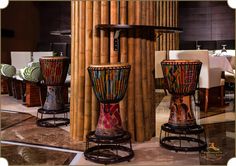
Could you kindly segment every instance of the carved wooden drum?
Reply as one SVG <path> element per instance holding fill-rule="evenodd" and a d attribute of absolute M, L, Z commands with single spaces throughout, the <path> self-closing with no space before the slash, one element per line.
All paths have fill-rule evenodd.
<path fill-rule="evenodd" d="M 124 132 L 122 128 L 120 114 L 119 103 L 123 98 L 125 94 L 128 85 L 128 81 L 131 65 L 124 63 L 116 63 L 118 64 L 94 65 L 89 65 L 88 70 L 94 91 L 97 98 L 100 103 L 100 114 L 97 127 L 95 133 L 96 136 L 103 137 L 117 137 L 122 136 Z"/>
<path fill-rule="evenodd" d="M 200 61 L 196 60 L 165 60 L 161 62 L 164 77 L 167 88 L 170 94 L 172 94 L 170 108 L 171 111 L 168 123 L 174 126 L 183 127 L 196 124 L 196 120 L 194 116 L 193 112 L 191 108 L 191 97 L 195 92 L 199 78 L 202 63 Z"/>
<path fill-rule="evenodd" d="M 40 58 L 40 66 L 44 82 L 47 86 L 47 96 L 45 102 L 43 106 L 43 109 L 48 110 L 62 110 L 64 107 L 64 102 L 62 94 L 62 86 L 63 86 L 66 79 L 67 74 L 69 65 L 69 58 L 67 57 L 57 57 L 48 56 Z"/>

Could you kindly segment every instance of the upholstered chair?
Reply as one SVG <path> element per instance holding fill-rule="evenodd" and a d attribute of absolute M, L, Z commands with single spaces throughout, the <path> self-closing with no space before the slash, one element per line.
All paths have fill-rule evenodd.
<path fill-rule="evenodd" d="M 165 95 L 167 95 L 167 91 L 165 86 L 164 83 L 164 78 L 162 70 L 161 63 L 164 60 L 166 60 L 166 51 L 155 51 L 155 89 L 164 89 Z"/>

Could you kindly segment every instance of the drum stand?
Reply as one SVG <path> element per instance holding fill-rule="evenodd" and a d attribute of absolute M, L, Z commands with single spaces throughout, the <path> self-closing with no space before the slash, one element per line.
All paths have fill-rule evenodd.
<path fill-rule="evenodd" d="M 38 126 L 43 127 L 56 127 L 64 125 L 68 125 L 70 122 L 69 118 L 68 117 L 69 107 L 65 107 L 62 95 L 62 87 L 64 86 L 47 86 L 47 95 L 46 100 L 43 107 L 38 109 L 37 114 L 37 119 L 38 117 L 37 124 Z M 53 116 L 52 118 L 45 118 L 42 116 L 46 114 L 50 115 L 54 115 Z M 55 116 L 59 114 L 63 114 L 63 117 L 57 117 Z M 38 116 L 39 112 L 41 115 L 41 117 Z M 42 94 L 42 87 L 41 89 L 41 96 Z"/>
<path fill-rule="evenodd" d="M 87 134 L 86 139 L 86 149 L 84 153 L 85 159 L 94 162 L 102 164 L 110 164 L 117 163 L 125 161 L 129 161 L 133 158 L 134 154 L 133 149 L 132 151 L 131 137 L 130 133 L 128 131 L 124 131 L 120 125 L 119 129 L 119 133 L 115 131 L 112 135 L 111 132 L 117 129 L 117 126 L 112 126 L 107 131 L 104 126 L 102 128 L 101 126 L 103 122 L 107 122 L 112 120 L 118 122 L 114 124 L 120 124 L 119 104 L 118 107 L 118 111 L 114 111 L 110 110 L 110 104 L 107 104 L 108 107 L 104 106 L 105 107 L 101 106 L 101 108 L 100 115 L 98 125 L 96 131 L 92 131 Z M 129 147 L 124 146 L 126 143 Z M 90 144 L 95 145 L 91 147 Z"/>
<path fill-rule="evenodd" d="M 207 147 L 205 129 L 201 126 L 196 124 L 196 121 L 193 113 L 191 110 L 191 100 L 190 96 L 183 96 L 173 95 L 172 94 L 170 110 L 171 109 L 170 115 L 169 122 L 164 124 L 161 126 L 160 137 L 160 145 L 165 148 L 170 150 L 189 152 L 206 150 Z M 204 137 L 204 141 L 199 137 L 202 133 Z M 162 139 L 162 131 L 164 131 L 164 136 Z M 190 146 L 186 146 L 187 143 Z M 185 112 L 184 110 L 183 108 L 185 108 Z"/>
<path fill-rule="evenodd" d="M 207 148 L 206 137 L 205 131 L 203 127 L 199 125 L 184 127 L 176 127 L 171 125 L 167 123 L 166 123 L 161 126 L 160 139 L 160 145 L 167 149 L 171 150 L 175 150 L 176 152 L 181 151 L 188 152 L 199 151 L 199 152 L 206 149 Z M 187 141 L 188 143 L 197 144 L 194 146 L 183 146 L 183 142 L 181 141 Z M 204 134 L 204 141 L 200 139 L 200 135 L 203 134 Z M 165 135 L 162 139 L 162 130 L 164 131 L 164 135 Z M 192 135 L 191 137 L 189 136 Z"/>

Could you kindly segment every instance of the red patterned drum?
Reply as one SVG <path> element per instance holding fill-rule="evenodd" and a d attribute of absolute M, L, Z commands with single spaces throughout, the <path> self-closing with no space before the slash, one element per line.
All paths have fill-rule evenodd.
<path fill-rule="evenodd" d="M 69 58 L 67 57 L 60 57 L 46 56 L 41 58 L 40 59 L 40 65 L 42 74 L 44 79 L 44 83 L 49 86 L 52 86 L 63 85 L 66 79 L 67 74 L 69 65 Z"/>
<path fill-rule="evenodd" d="M 195 125 L 196 121 L 193 112 L 191 108 L 191 97 L 195 92 L 199 78 L 202 63 L 200 61 L 196 60 L 165 60 L 161 62 L 164 77 L 167 88 L 171 95 L 172 93 L 170 110 L 171 110 L 169 119 L 168 123 L 174 126 L 182 126 Z"/>
<path fill-rule="evenodd" d="M 100 114 L 97 127 L 95 133 L 95 135 L 102 137 L 117 137 L 122 136 L 124 132 L 121 125 L 121 121 L 119 108 L 119 104 L 118 102 L 122 100 L 125 94 L 127 88 L 129 75 L 131 66 L 128 64 L 123 64 L 119 63 L 117 64 L 95 65 L 91 65 L 87 68 L 90 76 L 94 92 L 97 98 L 100 103 Z"/>
<path fill-rule="evenodd" d="M 64 102 L 63 97 L 61 92 L 62 90 L 62 86 L 63 86 L 66 79 L 67 74 L 69 65 L 69 58 L 67 57 L 58 57 L 48 56 L 40 58 L 40 66 L 44 82 L 47 86 L 47 96 L 45 102 L 42 109 L 55 111 L 56 110 L 60 110 L 64 109 Z"/>

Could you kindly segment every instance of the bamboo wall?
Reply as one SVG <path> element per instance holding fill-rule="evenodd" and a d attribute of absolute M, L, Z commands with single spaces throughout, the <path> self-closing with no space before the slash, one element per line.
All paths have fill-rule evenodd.
<path fill-rule="evenodd" d="M 171 0 L 169 1 L 157 1 L 156 9 L 157 13 L 156 20 L 156 25 L 159 26 L 163 26 L 178 27 L 178 3 L 176 0 L 172 1 Z M 175 34 L 164 34 L 160 36 L 161 37 L 156 40 L 156 44 L 155 46 L 156 50 L 172 50 L 179 49 L 179 34 L 177 33 Z M 157 35 L 159 35 L 158 32 Z"/>
<path fill-rule="evenodd" d="M 177 25 L 176 17 L 177 9 L 177 2 L 141 1 L 122 1 L 71 1 L 72 25 L 71 72 L 71 91 L 70 114 L 70 132 L 72 137 L 76 140 L 85 140 L 86 134 L 90 131 L 96 128 L 99 109 L 99 105 L 92 90 L 87 68 L 90 64 L 99 63 L 127 62 L 131 65 L 131 69 L 126 97 L 120 103 L 120 108 L 123 127 L 131 133 L 133 140 L 141 142 L 149 139 L 154 135 L 155 129 L 155 116 L 154 93 L 154 81 L 152 73 L 154 69 L 154 55 L 155 47 L 160 50 L 177 48 L 177 44 L 178 37 L 175 35 L 164 35 L 156 41 L 154 31 L 140 30 L 132 30 L 122 31 L 120 35 L 120 51 L 114 51 L 113 44 L 114 32 L 104 31 L 96 31 L 94 26 L 100 23 L 107 24 L 126 24 L 161 25 L 170 26 Z"/>

